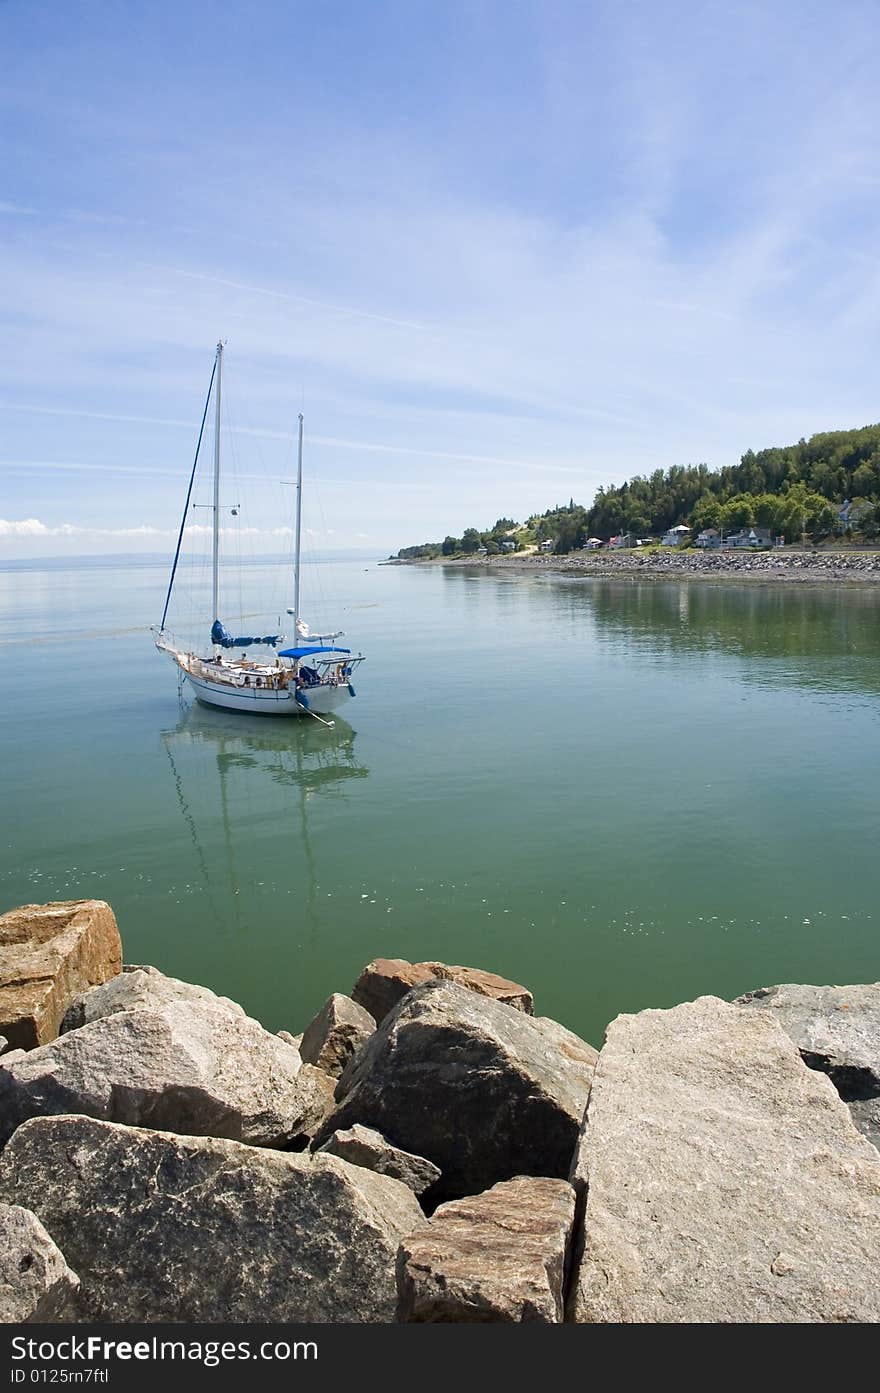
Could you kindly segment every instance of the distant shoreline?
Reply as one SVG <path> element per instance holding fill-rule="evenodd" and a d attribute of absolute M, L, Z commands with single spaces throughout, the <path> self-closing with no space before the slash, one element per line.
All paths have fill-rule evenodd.
<path fill-rule="evenodd" d="M 392 564 L 417 566 L 440 565 L 458 568 L 510 571 L 524 573 L 560 573 L 595 579 L 681 580 L 799 584 L 880 585 L 880 551 L 819 551 L 782 548 L 769 551 L 694 551 L 642 552 L 638 550 L 590 553 L 580 551 L 562 555 L 515 554 L 510 556 L 415 559 L 397 559 Z"/>

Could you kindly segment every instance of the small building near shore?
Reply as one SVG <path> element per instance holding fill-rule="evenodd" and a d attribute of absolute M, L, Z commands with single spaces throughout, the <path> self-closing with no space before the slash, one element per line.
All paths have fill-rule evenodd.
<path fill-rule="evenodd" d="M 538 550 L 545 553 L 553 551 L 555 544 L 555 539 L 546 539 L 539 544 Z"/>
<path fill-rule="evenodd" d="M 599 549 L 605 545 L 605 542 L 601 539 L 595 537 L 591 537 L 586 540 L 583 545 L 583 550 L 588 550 L 593 551 Z"/>
<path fill-rule="evenodd" d="M 721 534 L 716 528 L 707 528 L 700 532 L 695 539 L 695 545 L 699 548 L 716 548 L 721 546 Z"/>
<path fill-rule="evenodd" d="M 690 534 L 690 528 L 685 525 L 681 524 L 667 530 L 662 539 L 661 544 L 665 546 L 677 546 L 688 538 Z"/>
<path fill-rule="evenodd" d="M 757 527 L 743 528 L 725 538 L 725 546 L 733 548 L 769 548 L 775 543 L 770 529 Z"/>

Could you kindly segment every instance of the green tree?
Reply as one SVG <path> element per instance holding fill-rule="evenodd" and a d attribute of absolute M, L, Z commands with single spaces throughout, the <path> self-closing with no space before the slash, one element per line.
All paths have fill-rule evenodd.
<path fill-rule="evenodd" d="M 763 493 L 754 498 L 754 509 L 755 525 L 768 529 L 776 535 L 781 530 L 783 510 L 780 495 L 769 493 Z"/>
<path fill-rule="evenodd" d="M 806 540 L 808 535 L 816 530 L 826 505 L 826 501 L 820 494 L 810 491 L 802 480 L 791 485 L 781 500 L 782 508 L 780 521 L 787 542 L 791 543 Z"/>
<path fill-rule="evenodd" d="M 754 501 L 749 493 L 733 497 L 724 503 L 721 511 L 723 524 L 725 532 L 735 531 L 745 527 L 751 527 L 755 525 Z"/>
<path fill-rule="evenodd" d="M 875 494 L 878 490 L 878 478 L 873 467 L 867 463 L 862 463 L 854 470 L 851 481 L 852 491 L 854 495 L 869 497 Z"/>
<path fill-rule="evenodd" d="M 573 506 L 563 512 L 557 520 L 555 543 L 555 553 L 560 554 L 565 554 L 582 547 L 586 538 L 586 511 L 581 507 Z"/>
<path fill-rule="evenodd" d="M 472 527 L 465 530 L 462 537 L 461 546 L 461 550 L 466 554 L 472 554 L 476 552 L 481 543 L 481 534 L 474 528 Z"/>
<path fill-rule="evenodd" d="M 814 536 L 821 538 L 829 537 L 836 532 L 838 517 L 838 511 L 832 504 L 825 501 L 815 520 L 814 527 Z"/>
<path fill-rule="evenodd" d="M 708 492 L 701 495 L 694 506 L 690 516 L 690 524 L 694 535 L 709 528 L 720 529 L 723 518 L 723 511 L 721 503 L 716 496 Z"/>

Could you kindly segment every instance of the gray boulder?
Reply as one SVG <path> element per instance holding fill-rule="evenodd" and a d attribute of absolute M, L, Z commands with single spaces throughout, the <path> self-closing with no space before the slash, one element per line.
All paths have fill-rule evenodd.
<path fill-rule="evenodd" d="M 555 1179 L 520 1177 L 495 1185 L 491 1190 L 440 1206 L 428 1224 L 403 1242 L 397 1259 L 399 1322 L 497 1323 L 560 1323 L 564 1318 L 563 1289 L 566 1261 L 575 1207 L 575 1192 L 567 1182 Z"/>
<path fill-rule="evenodd" d="M 477 1192 L 518 1174 L 566 1177 L 589 1093 L 592 1068 L 563 1054 L 528 1015 L 453 983 L 437 979 L 414 989 L 385 1020 L 343 1075 L 337 1088 L 338 1105 L 316 1137 L 319 1145 L 333 1132 L 359 1123 L 379 1130 L 396 1146 L 433 1161 L 443 1172 L 431 1199 L 446 1199 Z"/>
<path fill-rule="evenodd" d="M 880 1150 L 880 983 L 864 985 L 836 986 L 816 986 L 787 984 L 761 989 L 738 998 L 736 1004 L 768 1011 L 796 1044 L 806 1064 L 828 1075 L 843 1100 L 848 1104 L 854 1124 Z"/>
<path fill-rule="evenodd" d="M 80 1280 L 68 1266 L 62 1254 L 35 1214 L 19 1205 L 0 1203 L 0 1323 L 9 1324 L 59 1322 L 76 1319 L 74 1303 Z"/>
<path fill-rule="evenodd" d="M 438 1167 L 423 1157 L 417 1156 L 393 1146 L 382 1134 L 370 1128 L 356 1124 L 349 1129 L 336 1131 L 318 1149 L 374 1171 L 391 1176 L 408 1186 L 416 1195 L 420 1195 L 439 1180 L 441 1173 Z"/>
<path fill-rule="evenodd" d="M 242 1007 L 230 999 L 218 996 L 207 988 L 169 977 L 150 965 L 123 969 L 120 975 L 75 997 L 67 1009 L 60 1030 L 66 1032 L 118 1012 L 136 1009 L 156 1009 L 180 1001 L 194 1001 L 226 1009 L 241 1016 L 245 1014 Z"/>
<path fill-rule="evenodd" d="M 0 1158 L 0 1199 L 30 1206 L 52 1232 L 81 1277 L 81 1320 L 116 1322 L 391 1322 L 395 1314 L 395 1258 L 400 1241 L 424 1222 L 412 1192 L 394 1180 L 348 1164 L 338 1158 L 267 1151 L 216 1138 L 197 1138 L 124 1127 L 79 1116 L 35 1119 L 19 1129 Z"/>
<path fill-rule="evenodd" d="M 299 1049 L 304 1061 L 322 1069 L 333 1077 L 339 1077 L 349 1060 L 357 1053 L 375 1031 L 376 1023 L 369 1013 L 350 998 L 338 993 L 333 993 L 303 1033 Z"/>
<path fill-rule="evenodd" d="M 265 1146 L 281 1146 L 299 1136 L 311 1135 L 307 1117 L 317 1126 L 315 1114 L 316 1081 L 299 1087 L 300 1058 L 297 1052 L 248 1017 L 198 1001 L 169 1002 L 159 1010 L 133 1010 L 114 1013 L 68 1033 L 0 1068 L 0 1142 L 28 1117 L 76 1112 L 115 1122 L 163 1128 L 188 1134 L 221 1136 Z"/>
<path fill-rule="evenodd" d="M 299 1113 L 296 1132 L 291 1139 L 293 1149 L 301 1149 L 311 1141 L 335 1107 L 335 1080 L 317 1066 L 303 1063 L 297 1076 L 296 1085 Z"/>
<path fill-rule="evenodd" d="M 617 1018 L 609 1028 L 594 1079 L 577 1171 L 586 1185 L 585 1239 L 573 1303 L 573 1317 L 580 1322 L 875 1322 L 880 1320 L 880 1156 L 858 1131 L 828 1078 L 805 1067 L 795 1046 L 769 1014 L 706 997 L 667 1011 L 653 1010 Z"/>

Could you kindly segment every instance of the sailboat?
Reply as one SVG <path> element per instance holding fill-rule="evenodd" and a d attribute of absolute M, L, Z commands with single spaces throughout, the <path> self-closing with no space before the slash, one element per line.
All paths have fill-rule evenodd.
<path fill-rule="evenodd" d="M 312 635 L 300 612 L 303 457 L 303 414 L 298 416 L 298 452 L 293 579 L 293 604 L 287 611 L 293 618 L 294 644 L 284 649 L 285 635 L 232 636 L 221 618 L 220 492 L 221 474 L 220 436 L 223 356 L 223 342 L 217 345 L 161 623 L 156 632 L 156 648 L 170 655 L 200 703 L 230 711 L 275 715 L 308 715 L 320 721 L 356 695 L 351 676 L 365 657 L 335 643 L 342 633 Z M 185 651 L 166 633 L 166 622 L 183 541 L 202 440 L 212 396 L 214 407 L 213 504 L 212 553 L 212 618 L 210 632 L 211 653 Z M 274 650 L 274 656 L 248 656 L 254 647 Z"/>

